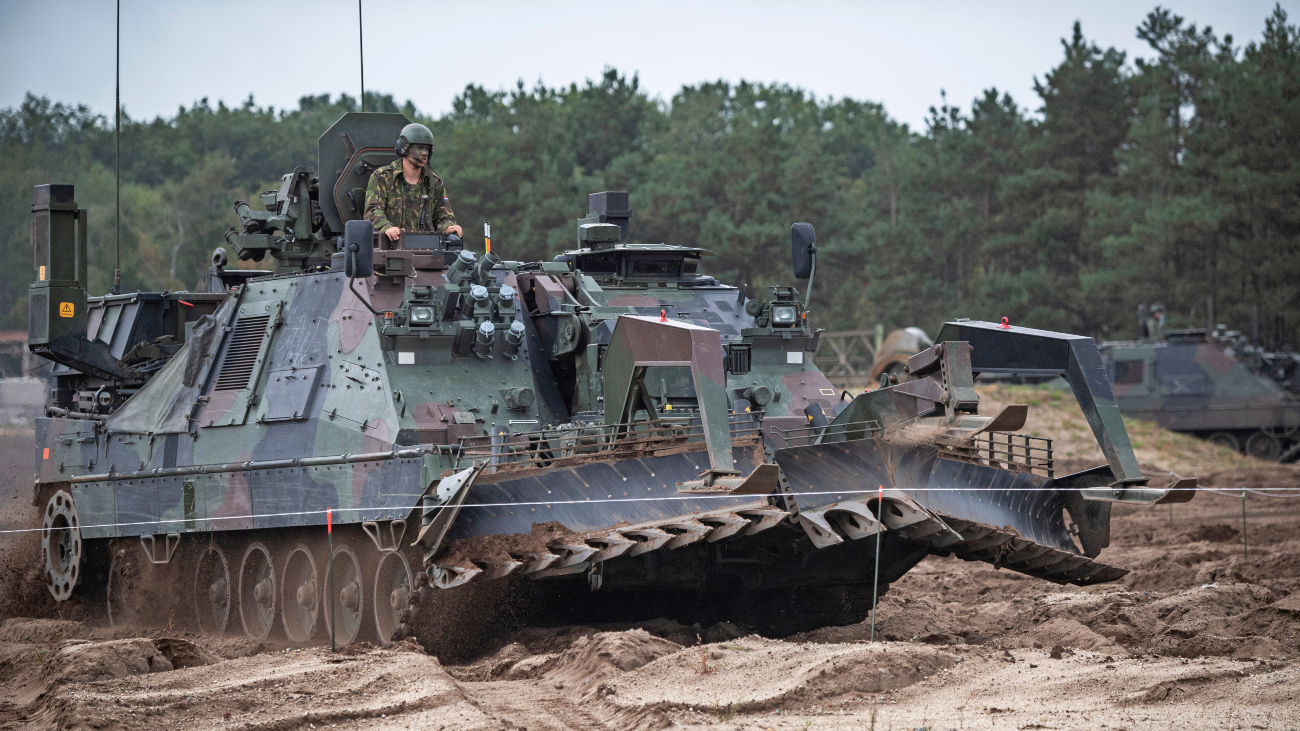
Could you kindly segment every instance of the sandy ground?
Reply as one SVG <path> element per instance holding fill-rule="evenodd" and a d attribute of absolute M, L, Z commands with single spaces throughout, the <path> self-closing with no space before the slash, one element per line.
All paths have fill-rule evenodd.
<path fill-rule="evenodd" d="M 1249 555 L 1243 551 L 1241 497 L 1202 493 L 1189 505 L 1118 509 L 1104 561 L 1133 570 L 1121 583 L 1087 588 L 1064 587 L 978 563 L 931 557 L 898 582 L 881 602 L 872 644 L 870 622 L 778 639 L 758 637 L 737 626 L 687 627 L 662 619 L 631 626 L 533 627 L 501 640 L 470 664 L 447 667 L 409 641 L 389 649 L 358 644 L 338 651 L 188 634 L 163 627 L 113 631 L 92 606 L 73 619 L 60 619 L 52 603 L 12 601 L 31 579 L 33 542 L 0 537 L 4 566 L 0 620 L 0 728 L 80 729 L 181 728 L 656 729 L 670 727 L 732 729 L 1300 729 L 1300 498 L 1248 497 L 1246 527 Z M 1203 483 L 1215 488 L 1300 486 L 1300 467 L 1257 464 L 1158 432 L 1135 434 L 1144 467 L 1169 471 L 1184 448 Z M 0 522 L 23 520 L 30 488 L 5 479 Z M 29 469 L 25 447 L 17 460 L 5 442 L 3 476 Z M 1071 414 L 1048 414 L 1059 430 Z"/>

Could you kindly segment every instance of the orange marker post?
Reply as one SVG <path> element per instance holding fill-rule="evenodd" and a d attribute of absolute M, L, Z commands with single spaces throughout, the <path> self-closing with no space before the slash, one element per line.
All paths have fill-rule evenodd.
<path fill-rule="evenodd" d="M 491 245 L 490 224 L 488 220 L 484 220 L 484 226 L 485 248 L 485 253 L 491 253 Z"/>

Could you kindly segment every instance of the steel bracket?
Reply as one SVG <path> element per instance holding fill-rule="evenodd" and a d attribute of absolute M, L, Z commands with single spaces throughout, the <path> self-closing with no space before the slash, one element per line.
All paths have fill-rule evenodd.
<path fill-rule="evenodd" d="M 376 546 L 381 554 L 393 553 L 399 549 L 406 530 L 406 519 L 397 519 L 388 523 L 388 537 L 392 542 L 385 542 L 384 536 L 377 521 L 367 521 L 362 523 L 362 528 Z"/>
<path fill-rule="evenodd" d="M 156 536 L 152 534 L 143 534 L 139 536 L 141 547 L 150 563 L 157 565 L 165 565 L 170 563 L 180 542 L 181 537 L 180 533 L 169 533 L 164 535 L 163 557 L 159 559 Z"/>

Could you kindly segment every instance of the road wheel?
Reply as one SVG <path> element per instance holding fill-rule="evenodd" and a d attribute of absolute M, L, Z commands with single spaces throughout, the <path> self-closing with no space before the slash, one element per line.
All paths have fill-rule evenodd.
<path fill-rule="evenodd" d="M 1228 449 L 1235 452 L 1240 452 L 1241 448 L 1240 443 L 1236 435 L 1229 432 L 1215 432 L 1207 437 L 1207 441 L 1214 445 Z"/>
<path fill-rule="evenodd" d="M 301 643 L 308 641 L 314 632 L 318 615 L 320 588 L 320 582 L 314 559 L 306 546 L 300 543 L 294 547 L 285 560 L 281 584 L 281 613 L 286 634 L 291 641 Z"/>
<path fill-rule="evenodd" d="M 392 644 L 395 633 L 401 624 L 403 612 L 407 609 L 410 595 L 415 585 L 410 563 L 400 551 L 386 552 L 381 556 L 375 576 L 373 595 L 373 602 L 376 627 L 379 641 L 385 645 Z"/>
<path fill-rule="evenodd" d="M 70 597 L 78 579 L 82 552 L 82 541 L 79 529 L 79 520 L 72 497 L 66 491 L 58 490 L 49 498 L 44 512 L 42 532 L 42 550 L 45 563 L 46 580 L 50 591 L 56 601 L 62 602 Z"/>
<path fill-rule="evenodd" d="M 1250 435 L 1246 442 L 1245 449 L 1247 456 L 1266 461 L 1276 461 L 1282 452 L 1282 445 L 1279 439 L 1274 436 L 1263 431 L 1259 431 Z"/>
<path fill-rule="evenodd" d="M 194 594 L 199 631 L 219 635 L 224 633 L 229 622 L 232 591 L 229 566 L 225 553 L 221 548 L 213 546 L 203 551 L 196 563 Z"/>
<path fill-rule="evenodd" d="M 276 591 L 274 567 L 269 549 L 262 542 L 254 542 L 244 551 L 239 574 L 239 604 L 241 621 L 248 639 L 261 642 L 269 636 L 274 623 Z"/>
<path fill-rule="evenodd" d="M 361 630 L 365 604 L 364 580 L 360 562 L 351 548 L 345 544 L 334 549 L 333 570 L 332 617 L 327 613 L 324 619 L 328 631 L 332 621 L 336 645 L 341 647 L 356 641 Z M 322 580 L 328 596 L 331 578 L 325 575 Z M 327 612 L 331 611 L 330 602 L 323 602 L 321 608 Z"/>

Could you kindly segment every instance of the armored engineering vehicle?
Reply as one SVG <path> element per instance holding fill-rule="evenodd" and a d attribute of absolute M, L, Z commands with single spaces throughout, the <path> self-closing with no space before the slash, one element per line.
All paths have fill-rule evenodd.
<path fill-rule="evenodd" d="M 593 193 L 573 250 L 550 262 L 517 262 L 471 252 L 454 236 L 410 234 L 391 244 L 361 218 L 361 195 L 369 172 L 391 160 L 403 116 L 348 114 L 319 139 L 317 169 L 298 168 L 262 198 L 263 212 L 237 201 L 239 224 L 225 239 L 238 258 L 275 261 L 275 270 L 251 275 L 225 270 L 225 251 L 216 251 L 206 292 L 86 297 L 84 216 L 70 186 L 39 186 L 33 207 L 30 348 L 63 368 L 37 427 L 35 504 L 43 507 L 42 544 L 50 592 L 61 602 L 77 592 L 104 600 L 111 623 L 145 620 L 150 610 L 212 632 L 240 631 L 256 641 L 281 632 L 291 642 L 465 639 L 491 620 L 492 587 L 533 587 L 537 607 L 698 621 L 726 619 L 774 633 L 863 619 L 880 593 L 929 553 L 952 554 L 1060 582 L 1083 584 L 1115 580 L 1126 572 L 1096 560 L 1108 542 L 1110 505 L 1188 500 L 1194 481 L 1152 486 L 1136 464 L 1092 339 L 978 322 L 949 322 L 932 345 L 908 360 L 904 380 L 850 400 L 840 397 L 811 362 L 817 336 L 794 286 L 772 287 L 756 299 L 699 271 L 706 249 L 630 242 L 627 193 Z M 981 416 L 972 378 L 1003 367 L 1061 374 L 1071 383 L 1108 461 L 1082 473 L 1056 475 L 1050 439 L 1021 434 L 1026 406 Z M 812 225 L 791 226 L 795 279 L 812 279 L 816 249 Z"/>
<path fill-rule="evenodd" d="M 1219 445 L 1262 460 L 1295 459 L 1300 453 L 1300 384 L 1295 357 L 1286 353 L 1269 353 L 1248 344 L 1241 334 L 1221 326 L 1212 332 L 1204 328 L 1169 331 L 1163 341 L 1150 338 L 1137 341 L 1103 343 L 1101 350 L 1119 407 L 1125 415 L 1154 421 L 1173 431 L 1189 433 Z"/>

